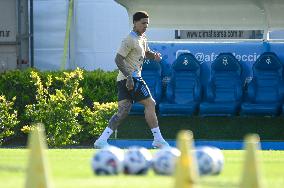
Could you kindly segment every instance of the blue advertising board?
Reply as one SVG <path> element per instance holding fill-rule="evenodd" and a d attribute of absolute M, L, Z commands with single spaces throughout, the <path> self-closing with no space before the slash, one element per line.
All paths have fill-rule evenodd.
<path fill-rule="evenodd" d="M 252 75 L 252 66 L 258 57 L 264 52 L 270 51 L 276 53 L 283 64 L 284 62 L 284 42 L 249 41 L 239 42 L 174 42 L 149 42 L 149 47 L 154 51 L 160 52 L 162 54 L 163 62 L 162 60 L 163 74 L 164 77 L 170 76 L 171 70 L 171 65 L 175 60 L 177 56 L 181 53 L 189 52 L 193 54 L 200 63 L 201 67 L 201 81 L 203 86 L 207 83 L 210 78 L 210 68 L 211 64 L 216 58 L 220 53 L 227 52 L 231 53 L 240 61 L 243 70 L 242 75 L 242 79 L 244 82 L 251 79 Z"/>

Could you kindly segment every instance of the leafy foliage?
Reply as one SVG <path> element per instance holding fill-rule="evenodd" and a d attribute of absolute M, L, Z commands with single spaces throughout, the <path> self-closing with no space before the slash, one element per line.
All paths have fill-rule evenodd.
<path fill-rule="evenodd" d="M 47 79 L 46 83 L 43 83 L 37 72 L 31 71 L 31 77 L 37 89 L 36 92 L 36 104 L 31 104 L 26 106 L 26 116 L 31 119 L 32 123 L 44 123 L 47 135 L 47 143 L 51 146 L 63 146 L 71 144 L 76 144 L 72 137 L 77 134 L 81 131 L 81 127 L 79 123 L 77 118 L 82 109 L 79 106 L 79 105 L 83 99 L 82 92 L 82 88 L 79 87 L 79 81 L 83 79 L 83 74 L 82 70 L 78 69 L 74 71 L 69 73 L 65 72 L 63 77 L 55 77 L 55 80 L 62 83 L 62 88 L 53 90 L 51 88 L 53 81 L 52 77 L 49 75 Z"/>
<path fill-rule="evenodd" d="M 109 118 L 114 113 L 114 109 L 106 107 L 113 103 L 111 102 L 117 100 L 117 96 L 116 79 L 117 71 L 105 71 L 101 70 L 85 71 L 78 69 L 74 71 L 39 71 L 35 69 L 27 68 L 29 69 L 7 71 L 0 74 L 0 95 L 6 96 L 5 100 L 11 100 L 14 105 L 10 106 L 10 114 L 14 110 L 17 115 L 17 124 L 9 124 L 11 127 L 9 134 L 2 134 L 2 141 L 6 141 L 8 137 L 11 142 L 25 141 L 28 132 L 34 129 L 34 123 L 41 122 L 45 124 L 49 146 L 59 146 L 72 145 L 84 142 L 88 142 L 95 137 L 99 135 Z M 100 115 L 97 119 L 93 118 L 95 113 Z M 98 107 L 103 105 L 104 110 Z M 85 117 L 89 114 L 90 118 Z M 1 133 L 4 131 L 0 129 Z"/>
<path fill-rule="evenodd" d="M 14 128 L 19 122 L 17 119 L 17 111 L 13 110 L 13 108 L 14 102 L 16 98 L 15 97 L 10 101 L 6 100 L 6 97 L 4 96 L 0 96 L 0 145 L 5 141 L 3 140 L 14 134 Z"/>
<path fill-rule="evenodd" d="M 91 139 L 87 137 L 96 137 L 100 135 L 108 124 L 109 119 L 111 118 L 113 114 L 117 112 L 118 107 L 118 103 L 117 102 L 103 103 L 94 102 L 92 108 L 87 107 L 86 106 L 82 112 L 82 116 L 85 122 L 83 127 L 83 131 L 85 139 Z"/>

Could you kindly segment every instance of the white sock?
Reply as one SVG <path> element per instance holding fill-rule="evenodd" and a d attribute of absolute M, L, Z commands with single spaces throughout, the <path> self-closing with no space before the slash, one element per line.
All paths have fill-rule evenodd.
<path fill-rule="evenodd" d="M 154 140 L 164 140 L 164 139 L 161 134 L 159 127 L 155 127 L 157 128 L 152 128 L 151 130 L 154 137 Z"/>
<path fill-rule="evenodd" d="M 107 140 L 111 135 L 113 132 L 113 130 L 108 127 L 107 126 L 101 135 L 98 139 L 98 140 L 102 140 L 107 141 Z"/>

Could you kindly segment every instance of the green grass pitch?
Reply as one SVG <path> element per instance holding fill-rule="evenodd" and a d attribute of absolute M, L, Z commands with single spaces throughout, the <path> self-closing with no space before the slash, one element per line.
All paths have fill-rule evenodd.
<path fill-rule="evenodd" d="M 95 150 L 89 149 L 51 149 L 47 152 L 50 174 L 54 187 L 59 188 L 76 188 L 80 187 L 85 188 L 109 188 L 113 187 L 120 188 L 172 188 L 174 183 L 174 178 L 169 176 L 156 176 L 152 170 L 145 176 L 129 176 L 125 175 L 113 176 L 95 176 L 92 171 L 90 162 Z M 24 187 L 25 177 L 25 170 L 28 158 L 28 149 L 0 149 L 0 188 L 19 188 Z M 224 169 L 220 175 L 214 176 L 202 177 L 200 180 L 200 187 L 208 188 L 221 187 L 227 188 L 234 187 L 238 187 L 242 171 L 244 151 L 240 150 L 224 150 L 225 162 Z M 266 187 L 280 188 L 284 188 L 284 151 L 261 151 L 258 157 L 262 160 L 261 165 L 262 174 Z M 150 150 L 154 153 L 156 150 Z"/>

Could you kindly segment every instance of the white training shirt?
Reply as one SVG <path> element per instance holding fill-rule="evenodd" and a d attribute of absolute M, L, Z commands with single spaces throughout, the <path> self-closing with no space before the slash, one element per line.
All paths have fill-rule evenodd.
<path fill-rule="evenodd" d="M 147 44 L 147 40 L 145 35 L 138 36 L 136 32 L 132 31 L 131 31 L 127 37 L 123 40 L 121 45 L 117 53 L 125 57 L 125 61 L 129 66 L 131 70 L 133 78 L 134 77 L 141 77 L 141 75 L 142 67 L 145 56 L 145 52 L 150 50 Z M 117 81 L 120 81 L 126 79 L 126 78 L 120 70 L 117 77 Z"/>

